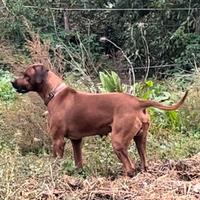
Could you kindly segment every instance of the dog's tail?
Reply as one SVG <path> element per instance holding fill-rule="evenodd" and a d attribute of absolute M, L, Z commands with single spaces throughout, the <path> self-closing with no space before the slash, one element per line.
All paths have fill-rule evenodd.
<path fill-rule="evenodd" d="M 139 100 L 141 104 L 141 107 L 146 108 L 150 107 L 154 107 L 162 110 L 166 110 L 169 111 L 178 109 L 184 102 L 188 94 L 188 90 L 187 90 L 181 100 L 177 103 L 173 105 L 169 106 L 164 105 L 158 102 L 150 100 Z"/>

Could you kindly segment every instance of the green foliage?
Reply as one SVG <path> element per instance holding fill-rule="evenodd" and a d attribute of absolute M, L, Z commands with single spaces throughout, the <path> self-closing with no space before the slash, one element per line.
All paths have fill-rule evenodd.
<path fill-rule="evenodd" d="M 108 136 L 101 137 L 97 136 L 93 138 L 92 138 L 84 143 L 84 147 L 86 154 L 87 166 L 87 173 L 89 174 L 93 173 L 94 174 L 100 174 L 104 176 L 107 176 L 113 174 L 118 170 L 119 166 L 116 162 L 117 158 L 113 151 L 112 147 L 111 138 Z"/>
<path fill-rule="evenodd" d="M 66 64 L 65 68 L 67 69 L 68 68 L 75 73 L 78 73 L 83 76 L 88 76 L 91 74 L 97 74 L 97 70 L 95 65 L 100 58 L 102 48 L 101 48 L 98 39 L 97 41 L 97 36 L 94 34 L 87 36 L 78 32 L 75 34 L 65 34 L 63 38 L 59 38 L 58 43 L 55 45 L 60 45 L 63 51 L 63 54 L 65 58 Z M 72 38 L 76 41 L 73 42 L 69 42 Z"/>
<path fill-rule="evenodd" d="M 0 23 L 1 37 L 2 37 L 9 40 L 15 44 L 16 45 L 22 47 L 26 41 L 27 37 L 29 37 L 31 31 L 54 31 L 51 13 L 49 9 L 48 9 L 50 5 L 48 1 L 42 0 L 36 0 L 34 3 L 38 8 L 39 9 L 28 8 L 24 6 L 29 5 L 33 5 L 33 1 L 25 0 L 18 0 L 14 1 L 10 0 L 6 0 L 5 3 L 6 8 L 4 13 L 3 14 L 3 21 L 2 19 Z"/>
<path fill-rule="evenodd" d="M 6 71 L 0 70 L 0 100 L 7 102 L 11 102 L 11 101 L 15 100 L 16 96 L 16 94 L 11 84 L 12 77 L 10 73 Z"/>
<path fill-rule="evenodd" d="M 101 58 L 102 47 L 101 47 L 96 34 L 86 35 L 77 31 L 76 33 L 71 32 L 67 32 L 63 30 L 59 30 L 55 33 L 41 33 L 41 40 L 50 44 L 50 51 L 48 52 L 50 56 L 48 57 L 52 58 L 51 61 L 56 68 L 61 68 L 63 73 L 71 72 L 77 76 L 82 77 L 87 81 L 91 83 L 92 82 L 91 77 L 98 75 L 97 64 Z"/>
<path fill-rule="evenodd" d="M 68 174 L 73 175 L 71 174 L 75 173 L 75 166 L 73 160 L 69 159 L 67 159 L 63 164 L 63 170 L 65 170 Z"/>
<path fill-rule="evenodd" d="M 63 52 L 65 70 L 72 70 L 88 74 L 92 73 L 98 75 L 98 70 L 102 70 L 102 67 L 95 68 L 102 65 L 103 61 L 103 54 L 108 54 L 112 57 L 116 56 L 118 50 L 113 45 L 108 42 L 100 43 L 99 38 L 104 36 L 111 40 L 121 47 L 135 67 L 146 67 L 148 58 L 151 60 L 150 64 L 155 65 L 175 63 L 181 63 L 181 69 L 191 69 L 194 65 L 198 66 L 200 61 L 199 35 L 197 30 L 199 26 L 198 19 L 199 15 L 198 10 L 192 9 L 200 7 L 199 1 L 195 0 L 191 2 L 175 0 L 176 1 L 164 1 L 160 0 L 146 1 L 139 0 L 135 1 L 125 0 L 124 2 L 115 0 L 111 1 L 106 0 L 102 1 L 97 0 L 89 1 L 70 1 L 68 0 L 63 3 L 41 0 L 16 0 L 18 1 L 7 0 L 5 12 L 2 12 L 2 19 L 0 23 L 1 31 L 1 37 L 13 42 L 17 45 L 23 47 L 26 39 L 30 37 L 30 32 L 38 32 L 42 39 L 45 38 L 51 41 L 52 51 L 60 45 Z M 58 11 L 49 9 L 53 7 L 70 8 L 105 8 L 109 7 L 116 8 L 156 8 L 164 10 L 150 11 L 143 10 L 137 11 L 125 11 L 121 10 L 117 11 L 68 11 L 67 15 L 68 19 L 69 30 L 65 30 L 63 15 L 64 11 Z M 169 9 L 178 7 L 187 8 L 191 8 L 191 10 L 178 10 L 174 11 Z M 128 67 L 122 58 L 121 68 L 127 70 Z M 26 7 L 26 5 L 32 5 L 37 7 Z M 150 75 L 155 72 L 150 69 Z M 52 54 L 52 60 L 56 56 Z"/>
<path fill-rule="evenodd" d="M 103 72 L 100 72 L 99 75 L 100 80 L 101 84 L 102 85 L 101 90 L 105 92 L 122 92 L 123 90 L 121 81 L 119 77 L 116 72 L 112 71 L 110 73 L 107 71 Z"/>
<path fill-rule="evenodd" d="M 152 80 L 149 80 L 144 83 L 140 82 L 135 84 L 136 94 L 136 95 L 143 99 L 151 99 L 156 101 L 160 101 L 167 105 L 173 104 L 175 102 L 171 100 L 172 96 L 169 92 L 166 91 L 166 87 L 165 86 L 158 83 L 155 84 Z M 180 129 L 181 125 L 181 120 L 180 113 L 177 111 L 170 111 L 168 112 L 153 108 L 154 109 L 150 109 L 151 118 L 161 125 L 160 126 L 165 128 Z M 111 74 L 107 71 L 103 72 L 100 72 L 99 75 L 101 83 L 101 90 L 104 92 L 123 92 L 125 88 L 124 86 L 123 88 L 121 81 L 119 77 L 115 72 L 111 71 Z"/>
<path fill-rule="evenodd" d="M 155 84 L 152 80 L 150 80 L 143 83 L 137 83 L 135 88 L 136 88 L 136 95 L 144 99 L 151 99 L 156 101 L 160 101 L 168 105 L 173 104 L 173 102 L 171 99 L 172 95 L 168 92 L 166 91 L 167 87 L 158 83 Z M 154 109 L 150 109 L 150 113 L 151 117 L 152 120 L 159 124 L 160 127 L 168 128 L 172 128 L 173 130 L 180 129 L 181 125 L 181 120 L 180 113 L 177 111 L 168 111 L 168 112 L 153 108 Z"/>
<path fill-rule="evenodd" d="M 182 37 L 182 40 L 184 44 L 185 48 L 181 53 L 179 58 L 176 59 L 176 62 L 180 64 L 188 63 L 189 66 L 192 66 L 199 65 L 195 67 L 197 67 L 199 66 L 200 60 L 200 35 L 194 34 L 195 33 L 184 34 L 176 36 L 177 37 Z"/>

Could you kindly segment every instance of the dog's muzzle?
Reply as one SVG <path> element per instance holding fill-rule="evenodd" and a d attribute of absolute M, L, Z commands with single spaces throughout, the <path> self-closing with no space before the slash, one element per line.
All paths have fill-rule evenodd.
<path fill-rule="evenodd" d="M 16 81 L 12 81 L 11 83 L 14 89 L 19 93 L 27 93 L 28 91 L 26 87 L 20 86 L 18 85 Z"/>

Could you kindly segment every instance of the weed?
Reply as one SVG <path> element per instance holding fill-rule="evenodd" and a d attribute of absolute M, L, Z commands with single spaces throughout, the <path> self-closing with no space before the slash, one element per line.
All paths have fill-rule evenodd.
<path fill-rule="evenodd" d="M 0 99 L 1 101 L 10 102 L 14 100 L 15 100 L 16 96 L 16 94 L 11 84 L 12 77 L 10 73 L 7 71 L 0 70 Z"/>
<path fill-rule="evenodd" d="M 113 71 L 110 72 L 110 73 L 107 71 L 103 72 L 101 72 L 100 71 L 99 76 L 101 83 L 101 90 L 105 92 L 123 92 L 122 84 L 120 79 L 118 75 Z"/>
<path fill-rule="evenodd" d="M 72 159 L 67 159 L 63 164 L 63 170 L 65 171 L 70 175 L 74 174 L 76 172 L 75 165 Z"/>

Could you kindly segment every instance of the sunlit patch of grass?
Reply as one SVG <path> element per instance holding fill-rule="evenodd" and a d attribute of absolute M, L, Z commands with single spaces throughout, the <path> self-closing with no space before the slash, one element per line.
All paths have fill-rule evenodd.
<path fill-rule="evenodd" d="M 0 70 L 0 99 L 2 102 L 6 102 L 6 103 L 14 101 L 16 97 L 16 94 L 11 84 L 12 76 L 8 71 L 6 71 Z"/>

